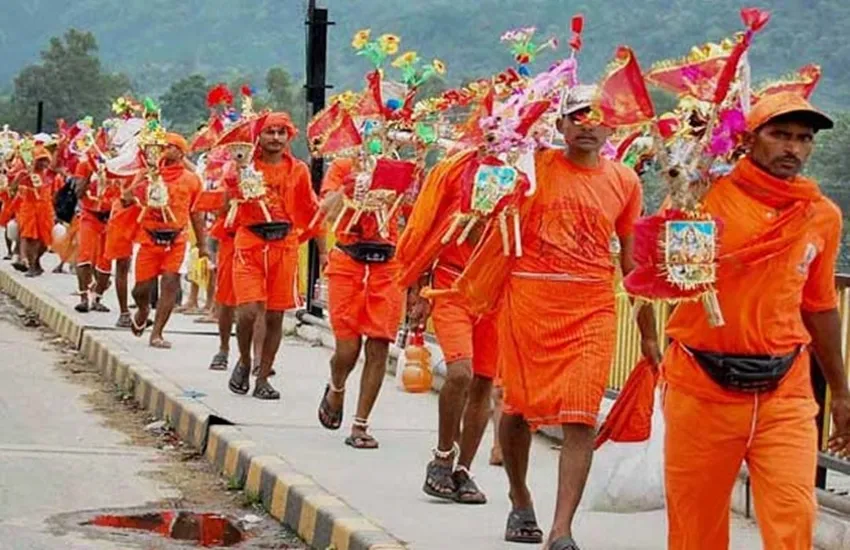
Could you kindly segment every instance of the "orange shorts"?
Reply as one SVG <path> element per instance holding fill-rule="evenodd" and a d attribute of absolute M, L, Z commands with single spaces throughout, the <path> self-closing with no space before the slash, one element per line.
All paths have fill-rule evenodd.
<path fill-rule="evenodd" d="M 234 291 L 237 305 L 253 303 L 264 303 L 269 311 L 285 311 L 299 307 L 301 303 L 297 287 L 297 247 L 293 247 L 289 239 L 282 242 L 266 243 L 248 248 L 236 248 L 234 256 L 232 274 Z M 224 272 L 219 261 L 219 270 Z"/>
<path fill-rule="evenodd" d="M 495 315 L 477 316 L 471 313 L 460 296 L 445 296 L 434 299 L 431 315 L 437 340 L 443 353 L 446 363 L 450 363 L 461 360 L 472 360 L 473 374 L 490 379 L 495 379 L 497 372 L 498 346 L 497 341 L 497 324 Z M 444 268 L 437 268 L 434 273 L 434 289 L 450 288 L 456 276 Z"/>
<path fill-rule="evenodd" d="M 133 246 L 136 234 L 138 229 L 137 218 L 141 210 L 138 206 L 132 206 L 127 208 L 116 208 L 113 212 L 107 225 L 105 244 L 105 256 L 109 261 L 130 259 L 133 255 Z"/>
<path fill-rule="evenodd" d="M 135 262 L 135 283 L 147 282 L 165 273 L 179 274 L 184 260 L 186 245 L 185 240 L 180 240 L 170 246 L 161 246 L 153 244 L 141 244 Z"/>
<path fill-rule="evenodd" d="M 41 241 L 45 246 L 50 247 L 53 239 L 52 234 L 55 223 L 53 206 L 48 202 L 42 201 L 22 200 L 16 217 L 19 228 L 19 233 L 22 238 L 37 240 Z"/>
<path fill-rule="evenodd" d="M 236 307 L 237 301 L 234 286 L 234 278 L 233 274 L 235 249 L 233 238 L 226 238 L 218 240 L 216 276 L 215 301 L 219 304 L 226 307 Z"/>
<path fill-rule="evenodd" d="M 329 255 L 328 265 L 325 274 L 328 281 L 328 305 L 331 325 L 336 338 L 341 340 L 365 337 L 394 341 L 402 319 L 404 304 L 404 292 L 395 282 L 401 265 L 395 260 L 382 264 L 366 264 L 358 262 L 339 250 L 335 248 Z"/>
<path fill-rule="evenodd" d="M 106 256 L 106 246 L 107 224 L 99 219 L 92 212 L 83 211 L 80 217 L 78 239 L 77 266 L 92 266 L 101 273 L 111 273 L 112 263 Z"/>

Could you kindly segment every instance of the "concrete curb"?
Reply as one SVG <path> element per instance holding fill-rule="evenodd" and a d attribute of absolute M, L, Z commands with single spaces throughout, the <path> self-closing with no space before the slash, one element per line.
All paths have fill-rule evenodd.
<path fill-rule="evenodd" d="M 327 491 L 308 476 L 295 470 L 283 457 L 247 438 L 241 430 L 202 403 L 184 395 L 183 389 L 129 356 L 118 342 L 104 332 L 88 331 L 66 312 L 66 306 L 38 290 L 30 289 L 7 272 L 0 270 L 0 290 L 11 296 L 37 315 L 41 322 L 74 345 L 84 357 L 97 367 L 105 378 L 132 396 L 139 405 L 159 419 L 167 421 L 182 439 L 201 451 L 218 470 L 261 501 L 271 516 L 293 530 L 315 550 L 405 550 L 407 545 L 346 503 L 343 499 Z"/>

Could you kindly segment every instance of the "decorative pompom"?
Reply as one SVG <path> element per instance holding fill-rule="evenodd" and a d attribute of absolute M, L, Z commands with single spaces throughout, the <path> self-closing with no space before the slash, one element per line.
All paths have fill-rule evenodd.
<path fill-rule="evenodd" d="M 248 85 L 243 85 L 241 88 L 241 92 L 243 96 L 250 97 L 253 95 L 253 91 L 251 87 Z"/>
<path fill-rule="evenodd" d="M 218 84 L 209 91 L 207 95 L 207 106 L 211 108 L 221 104 L 230 105 L 233 103 L 233 96 L 228 87 L 224 84 Z"/>
<path fill-rule="evenodd" d="M 584 22 L 584 18 L 582 14 L 578 14 L 572 17 L 571 24 L 571 29 L 573 33 L 577 34 L 581 34 L 583 31 Z"/>

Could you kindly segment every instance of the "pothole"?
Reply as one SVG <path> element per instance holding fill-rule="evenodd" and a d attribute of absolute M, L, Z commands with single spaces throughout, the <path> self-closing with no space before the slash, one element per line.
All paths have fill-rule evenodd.
<path fill-rule="evenodd" d="M 80 526 L 91 526 L 119 530 L 126 530 L 156 534 L 164 538 L 184 542 L 192 542 L 201 547 L 212 548 L 234 546 L 248 539 L 248 534 L 239 526 L 237 521 L 222 515 L 213 513 L 198 513 L 187 511 L 168 510 L 166 511 L 129 515 L 106 514 L 97 516 L 88 521 L 81 522 Z"/>

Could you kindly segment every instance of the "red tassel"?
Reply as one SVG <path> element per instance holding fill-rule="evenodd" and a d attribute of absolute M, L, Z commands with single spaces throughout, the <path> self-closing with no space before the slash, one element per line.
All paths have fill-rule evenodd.
<path fill-rule="evenodd" d="M 241 92 L 243 96 L 249 97 L 252 95 L 251 88 L 247 85 L 243 85 L 241 88 Z"/>
<path fill-rule="evenodd" d="M 582 38 L 579 34 L 575 34 L 569 41 L 569 45 L 571 49 L 577 52 L 581 50 L 583 43 Z"/>
<path fill-rule="evenodd" d="M 582 14 L 578 14 L 572 17 L 571 24 L 571 29 L 573 33 L 577 34 L 581 34 L 583 31 L 584 22 L 584 18 Z"/>
<path fill-rule="evenodd" d="M 770 19 L 770 13 L 758 8 L 742 8 L 741 13 L 741 17 L 746 27 L 753 32 L 757 32 L 766 26 Z"/>
<path fill-rule="evenodd" d="M 218 84 L 209 91 L 207 97 L 207 106 L 211 108 L 221 104 L 232 105 L 233 101 L 233 95 L 225 84 Z"/>

